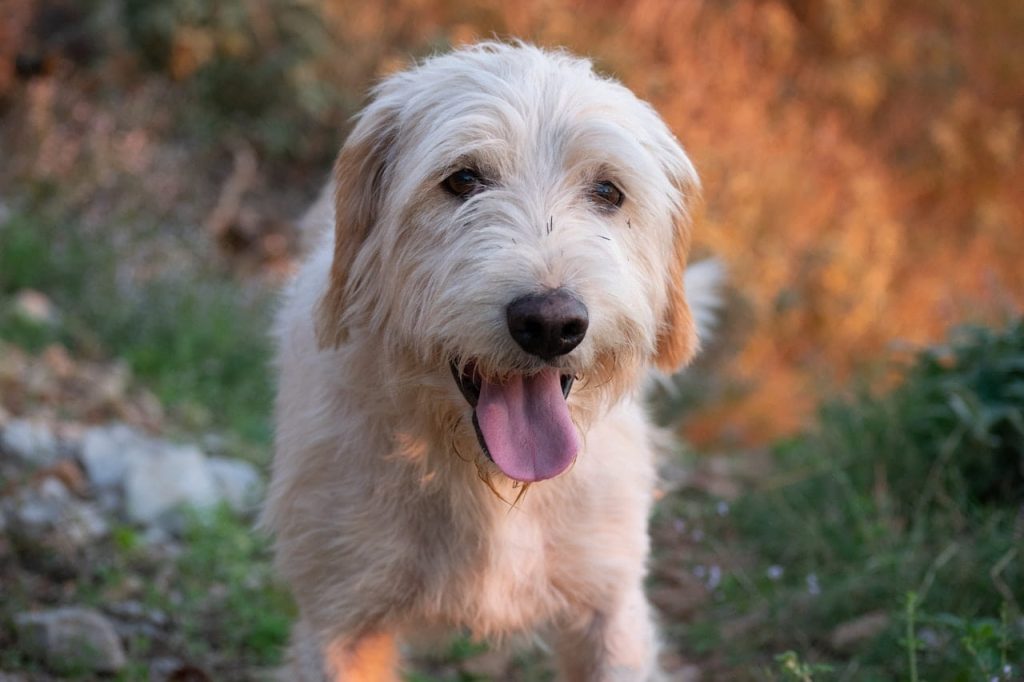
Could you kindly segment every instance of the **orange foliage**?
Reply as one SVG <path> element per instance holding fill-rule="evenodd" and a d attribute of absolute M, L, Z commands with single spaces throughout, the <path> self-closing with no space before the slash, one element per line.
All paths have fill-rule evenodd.
<path fill-rule="evenodd" d="M 748 335 L 730 361 L 729 373 L 738 389 L 691 423 L 691 437 L 760 442 L 800 427 L 823 389 L 874 363 L 894 338 L 920 344 L 942 338 L 948 325 L 967 320 L 995 321 L 1020 311 L 1024 300 L 1024 150 L 1024 2 L 992 0 L 982 3 L 938 3 L 927 0 L 444 0 L 305 0 L 320 16 L 333 45 L 311 62 L 288 68 L 294 82 L 328 82 L 340 92 L 356 92 L 418 55 L 483 38 L 512 36 L 593 56 L 599 68 L 620 78 L 663 114 L 692 155 L 704 181 L 706 208 L 695 234 L 698 250 L 723 257 L 746 306 Z M 280 47 L 274 23 L 287 20 L 256 3 L 244 2 L 251 36 L 184 25 L 174 36 L 169 73 L 183 80 L 217 54 L 253 50 L 270 53 Z"/>
<path fill-rule="evenodd" d="M 949 325 L 963 320 L 995 320 L 1020 310 L 1024 299 L 1024 57 L 1018 42 L 1024 34 L 1024 7 L 1014 0 L 973 3 L 879 0 L 702 1 L 698 0 L 462 2 L 455 0 L 393 0 L 376 6 L 353 2 L 324 2 L 325 16 L 348 52 L 339 69 L 350 84 L 402 65 L 405 51 L 420 54 L 434 46 L 510 35 L 587 54 L 657 106 L 693 156 L 705 183 L 706 213 L 697 234 L 698 247 L 722 256 L 753 317 L 752 332 L 732 362 L 733 375 L 749 389 L 695 421 L 691 436 L 714 439 L 726 431 L 747 442 L 778 436 L 802 425 L 824 382 L 845 381 L 855 369 L 872 364 L 893 338 L 920 344 L 940 338 Z"/>

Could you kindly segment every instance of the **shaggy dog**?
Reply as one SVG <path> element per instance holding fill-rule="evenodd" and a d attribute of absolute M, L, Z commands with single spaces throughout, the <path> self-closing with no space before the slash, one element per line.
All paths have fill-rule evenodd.
<path fill-rule="evenodd" d="M 277 324 L 280 378 L 273 478 L 263 522 L 276 536 L 277 565 L 297 598 L 300 614 L 284 680 L 396 680 L 398 643 L 422 633 L 464 628 L 479 637 L 503 639 L 518 633 L 538 631 L 553 645 L 564 680 L 659 680 L 656 629 L 642 587 L 649 542 L 646 528 L 655 480 L 654 434 L 637 395 L 653 368 L 672 373 L 688 362 L 698 346 L 695 325 L 684 291 L 690 208 L 699 193 L 697 176 L 683 149 L 656 113 L 621 84 L 595 74 L 588 61 L 526 45 L 487 43 L 431 59 L 379 83 L 338 157 L 333 178 L 333 210 L 313 211 L 334 223 L 333 243 L 322 239 L 288 291 Z"/>

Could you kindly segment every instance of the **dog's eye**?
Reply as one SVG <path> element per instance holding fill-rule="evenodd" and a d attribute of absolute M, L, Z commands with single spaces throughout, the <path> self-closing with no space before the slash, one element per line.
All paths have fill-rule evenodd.
<path fill-rule="evenodd" d="M 608 209 L 614 209 L 620 207 L 624 200 L 624 196 L 622 192 L 616 185 L 609 181 L 598 181 L 590 188 L 589 195 L 600 207 Z"/>
<path fill-rule="evenodd" d="M 442 182 L 442 186 L 447 192 L 460 199 L 466 199 L 485 188 L 485 182 L 481 175 L 476 171 L 468 168 L 463 168 L 451 174 Z"/>

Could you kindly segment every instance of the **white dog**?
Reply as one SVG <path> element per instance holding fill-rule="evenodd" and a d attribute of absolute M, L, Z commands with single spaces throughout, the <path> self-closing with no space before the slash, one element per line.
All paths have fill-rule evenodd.
<path fill-rule="evenodd" d="M 637 395 L 650 370 L 676 371 L 694 355 L 698 336 L 683 288 L 691 206 L 698 196 L 698 179 L 684 151 L 657 114 L 618 82 L 595 75 L 588 61 L 523 45 L 488 43 L 430 59 L 379 84 L 337 159 L 334 176 L 334 211 L 312 211 L 335 223 L 333 243 L 321 242 L 288 291 L 278 321 L 280 382 L 277 406 L 277 452 L 264 524 L 276 534 L 277 563 L 296 596 L 300 612 L 285 680 L 397 680 L 397 643 L 420 633 L 467 629 L 477 637 L 498 639 L 533 630 L 549 638 L 566 681 L 659 680 L 656 631 L 642 587 L 649 541 L 646 529 L 655 478 L 654 437 Z"/>

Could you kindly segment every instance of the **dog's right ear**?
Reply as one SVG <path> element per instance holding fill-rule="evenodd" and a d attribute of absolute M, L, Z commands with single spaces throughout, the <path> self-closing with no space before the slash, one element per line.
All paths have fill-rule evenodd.
<path fill-rule="evenodd" d="M 340 151 L 333 169 L 335 235 L 333 259 L 329 277 L 328 289 L 317 307 L 316 333 L 320 349 L 335 348 L 347 338 L 347 329 L 344 320 L 348 297 L 357 284 L 353 279 L 352 267 L 361 248 L 378 218 L 381 201 L 384 195 L 388 160 L 395 138 L 395 113 L 377 101 L 365 110 Z"/>
<path fill-rule="evenodd" d="M 668 277 L 666 284 L 667 302 L 656 343 L 655 363 L 660 370 L 668 374 L 673 374 L 688 363 L 696 353 L 699 345 L 696 326 L 685 292 L 685 273 L 689 252 L 693 214 L 700 202 L 700 181 L 689 159 L 676 139 L 666 128 L 662 127 L 660 155 L 665 172 L 676 193 L 676 204 L 673 217 L 673 247 L 669 262 Z"/>

